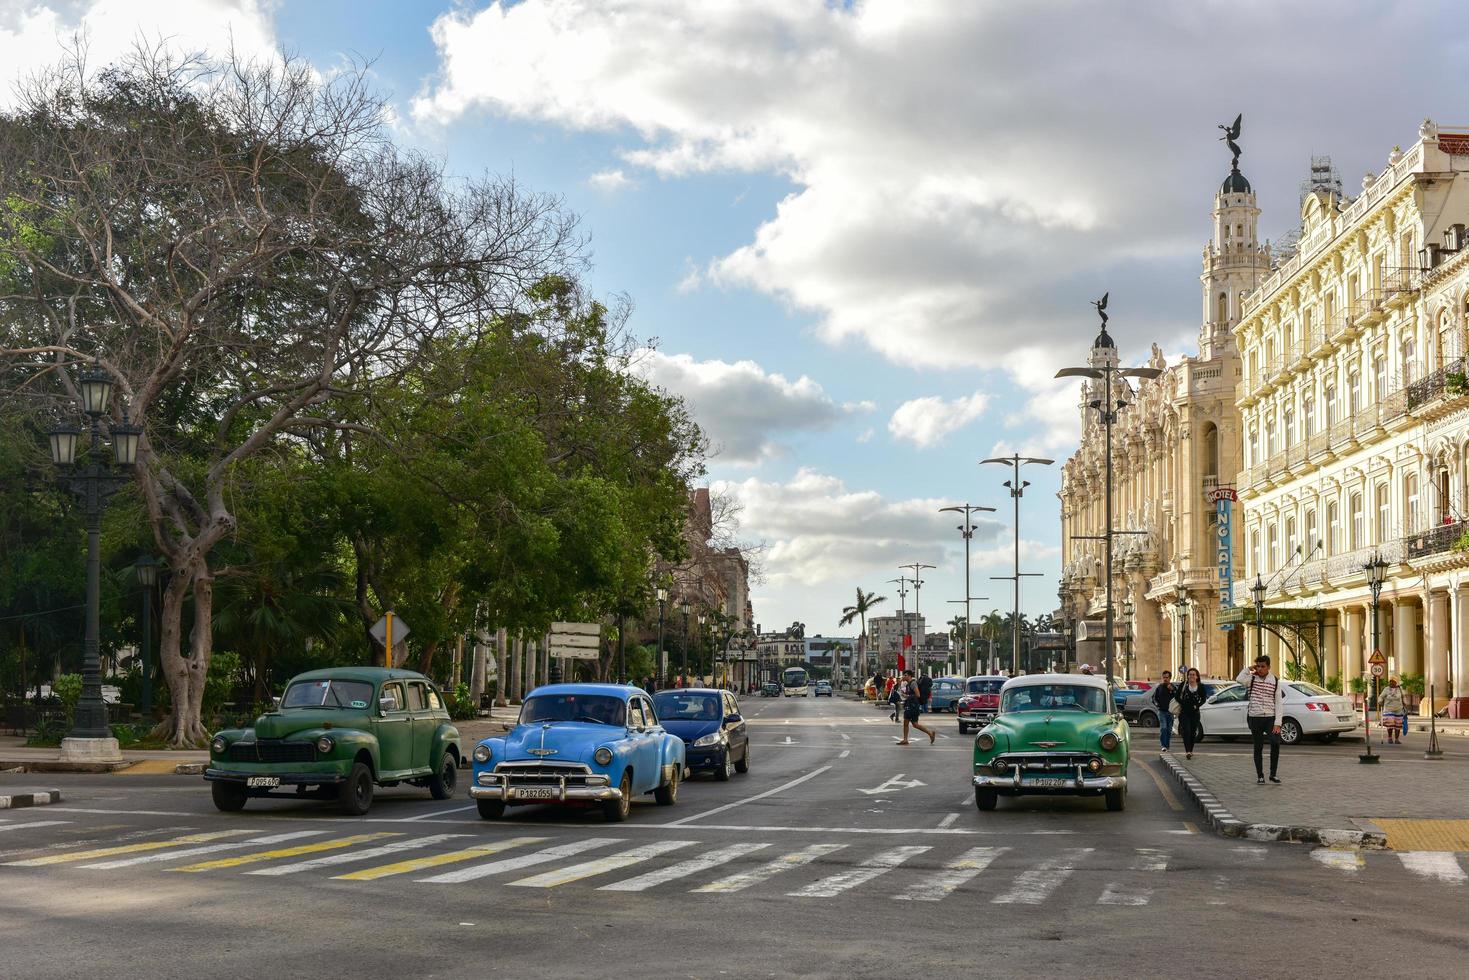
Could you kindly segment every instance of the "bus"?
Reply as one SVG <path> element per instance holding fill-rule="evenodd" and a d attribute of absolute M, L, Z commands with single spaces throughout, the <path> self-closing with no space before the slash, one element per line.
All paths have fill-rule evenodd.
<path fill-rule="evenodd" d="M 809 675 L 804 667 L 789 667 L 783 673 L 783 694 L 787 697 L 809 697 Z"/>

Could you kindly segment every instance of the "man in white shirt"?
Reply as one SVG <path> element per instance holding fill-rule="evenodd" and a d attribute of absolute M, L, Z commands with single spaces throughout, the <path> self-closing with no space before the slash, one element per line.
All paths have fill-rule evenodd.
<path fill-rule="evenodd" d="M 1279 735 L 1284 709 L 1284 687 L 1270 671 L 1270 657 L 1262 655 L 1257 657 L 1253 665 L 1240 673 L 1236 681 L 1247 688 L 1247 721 L 1252 737 L 1254 762 L 1257 774 L 1257 783 L 1263 784 L 1266 780 L 1262 758 L 1264 742 L 1268 734 L 1270 745 L 1270 782 L 1278 784 Z"/>

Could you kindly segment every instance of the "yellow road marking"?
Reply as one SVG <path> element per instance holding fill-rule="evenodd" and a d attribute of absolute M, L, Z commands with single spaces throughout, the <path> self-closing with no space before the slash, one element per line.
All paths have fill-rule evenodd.
<path fill-rule="evenodd" d="M 11 866 L 34 867 L 123 854 L 158 850 L 187 844 L 202 843 L 227 837 L 243 835 L 252 832 L 245 829 L 188 835 L 168 840 L 116 846 L 42 857 L 7 863 Z"/>
<path fill-rule="evenodd" d="M 143 775 L 174 774 L 177 766 L 184 760 L 154 759 L 145 759 L 134 762 L 126 768 L 120 771 L 121 774 Z"/>
<path fill-rule="evenodd" d="M 511 848 L 544 842 L 549 839 L 542 837 L 520 837 L 462 850 L 406 860 L 337 876 L 333 880 L 375 880 L 385 877 L 479 858 L 502 852 Z"/>
<path fill-rule="evenodd" d="M 339 849 L 374 840 L 404 835 L 400 833 L 379 832 L 352 836 L 333 840 L 212 860 L 172 869 L 179 872 L 197 872 L 236 867 L 250 863 Z"/>
<path fill-rule="evenodd" d="M 1395 819 L 1373 818 L 1372 822 L 1386 833 L 1388 848 L 1401 851 L 1469 851 L 1469 820 L 1459 819 Z"/>
<path fill-rule="evenodd" d="M 1150 764 L 1143 762 L 1143 767 L 1157 787 L 1168 806 L 1175 811 L 1181 811 L 1185 809 L 1178 799 L 1166 785 Z"/>
<path fill-rule="evenodd" d="M 1194 824 L 1185 820 L 1183 823 L 1184 828 L 1191 834 L 1199 834 L 1200 832 L 1198 827 Z"/>

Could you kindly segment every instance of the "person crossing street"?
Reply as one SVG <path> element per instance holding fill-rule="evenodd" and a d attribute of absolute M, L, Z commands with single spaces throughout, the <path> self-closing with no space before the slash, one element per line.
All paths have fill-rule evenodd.
<path fill-rule="evenodd" d="M 1157 710 L 1159 729 L 1160 752 L 1168 752 L 1170 747 L 1173 725 L 1172 703 L 1176 696 L 1171 680 L 1171 671 L 1163 670 L 1161 682 L 1154 687 L 1150 695 L 1150 700 Z"/>
<path fill-rule="evenodd" d="M 910 726 L 928 735 L 932 745 L 936 740 L 937 733 L 923 725 L 920 721 L 922 702 L 922 694 L 911 670 L 906 670 L 903 675 L 901 687 L 903 694 L 903 727 L 902 738 L 896 745 L 909 745 L 909 730 Z"/>

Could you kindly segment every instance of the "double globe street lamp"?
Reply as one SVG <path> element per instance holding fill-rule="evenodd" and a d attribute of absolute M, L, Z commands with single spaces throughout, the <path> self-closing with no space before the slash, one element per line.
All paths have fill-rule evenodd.
<path fill-rule="evenodd" d="M 105 454 L 103 420 L 107 415 L 115 381 L 95 363 L 77 376 L 83 410 L 89 421 L 90 439 L 82 463 L 76 456 L 83 430 L 72 423 L 61 423 L 48 433 L 53 463 L 58 467 L 58 483 L 78 497 L 84 507 L 88 546 L 86 590 L 85 636 L 81 695 L 76 707 L 72 732 L 62 743 L 62 758 L 117 759 L 122 757 L 111 733 L 102 696 L 99 642 L 100 624 L 100 519 L 107 500 L 132 481 L 143 429 L 130 421 L 124 409 L 121 422 L 109 422 L 105 429 L 113 450 L 110 460 Z"/>

